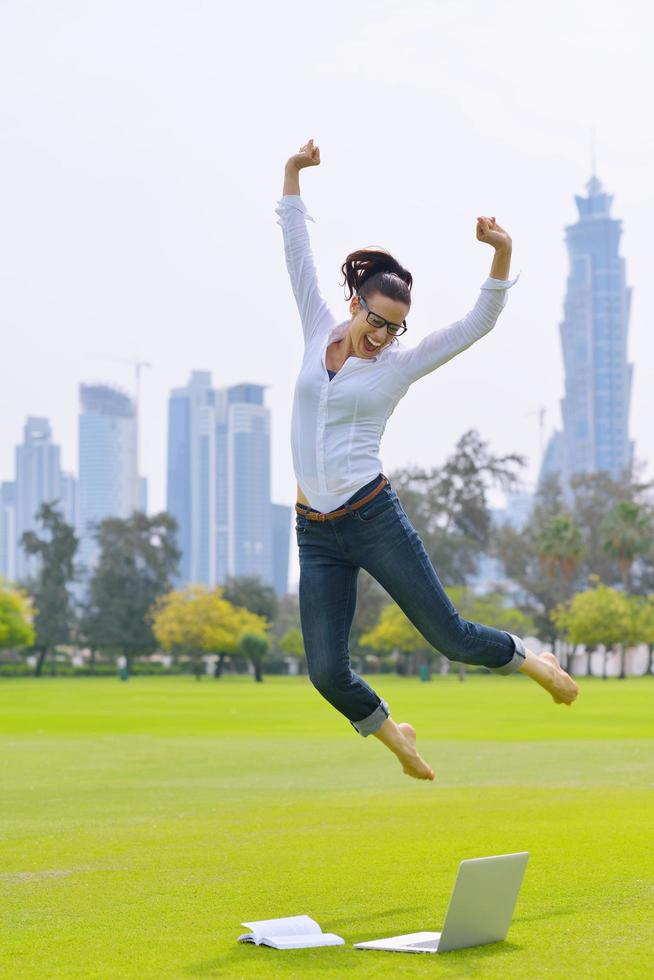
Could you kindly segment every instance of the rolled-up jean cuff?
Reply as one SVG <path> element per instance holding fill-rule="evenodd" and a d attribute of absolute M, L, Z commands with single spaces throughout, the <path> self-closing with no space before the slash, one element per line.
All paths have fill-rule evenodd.
<path fill-rule="evenodd" d="M 524 643 L 521 638 L 507 632 L 507 635 L 512 639 L 514 646 L 514 652 L 512 657 L 507 664 L 500 666 L 502 667 L 493 668 L 493 672 L 503 675 L 511 674 L 519 670 L 526 658 L 526 649 Z"/>
<path fill-rule="evenodd" d="M 363 736 L 367 736 L 376 732 L 390 715 L 389 705 L 382 699 L 377 708 L 367 717 L 359 721 L 350 721 L 351 725 Z"/>

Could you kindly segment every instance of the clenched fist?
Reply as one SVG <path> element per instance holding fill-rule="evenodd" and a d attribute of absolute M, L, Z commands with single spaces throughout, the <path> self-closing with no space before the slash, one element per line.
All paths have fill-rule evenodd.
<path fill-rule="evenodd" d="M 489 218 L 484 216 L 477 217 L 476 236 L 478 240 L 491 245 L 496 249 L 501 249 L 510 250 L 512 246 L 512 241 L 510 235 L 496 222 L 494 217 Z"/>
<path fill-rule="evenodd" d="M 314 146 L 314 142 L 311 138 L 305 145 L 301 147 L 298 153 L 290 157 L 287 162 L 287 166 L 292 165 L 298 170 L 308 167 L 320 165 L 320 151 L 318 146 Z"/>

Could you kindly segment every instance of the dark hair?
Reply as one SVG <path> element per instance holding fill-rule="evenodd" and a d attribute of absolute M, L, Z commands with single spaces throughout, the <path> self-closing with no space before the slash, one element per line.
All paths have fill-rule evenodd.
<path fill-rule="evenodd" d="M 366 298 L 378 291 L 385 297 L 411 305 L 411 292 L 413 277 L 388 251 L 378 248 L 367 248 L 358 250 L 348 255 L 341 269 L 344 280 L 343 284 L 346 288 L 346 299 L 350 300 L 355 293 Z"/>

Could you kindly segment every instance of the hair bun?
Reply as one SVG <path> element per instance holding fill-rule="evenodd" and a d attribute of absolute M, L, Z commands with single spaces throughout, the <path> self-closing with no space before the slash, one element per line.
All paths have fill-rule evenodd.
<path fill-rule="evenodd" d="M 368 284 L 367 293 L 378 290 L 389 297 L 410 304 L 410 293 L 413 281 L 412 275 L 385 249 L 371 247 L 358 250 L 348 255 L 341 268 L 343 284 L 346 288 L 346 299 L 350 299 L 355 294 L 360 293 L 364 284 Z M 370 281 L 375 277 L 374 284 Z"/>

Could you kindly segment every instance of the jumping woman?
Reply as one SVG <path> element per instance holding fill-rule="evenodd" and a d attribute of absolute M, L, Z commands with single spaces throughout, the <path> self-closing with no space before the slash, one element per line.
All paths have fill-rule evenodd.
<path fill-rule="evenodd" d="M 311 139 L 286 163 L 283 196 L 276 209 L 283 232 L 286 262 L 304 333 L 304 356 L 295 389 L 292 418 L 292 453 L 297 482 L 296 529 L 300 562 L 299 600 L 302 631 L 310 679 L 323 697 L 342 713 L 362 736 L 374 735 L 397 756 L 406 775 L 432 781 L 435 773 L 416 751 L 416 733 L 410 723 L 395 724 L 387 705 L 351 667 L 347 643 L 356 605 L 357 576 L 361 567 L 377 580 L 428 642 L 450 660 L 485 667 L 501 675 L 521 671 L 548 691 L 556 703 L 571 704 L 578 694 L 577 686 L 550 652 L 535 656 L 516 635 L 463 619 L 446 594 L 419 537 L 383 471 L 378 449 L 387 420 L 410 386 L 470 346 L 493 328 L 516 279 L 508 280 L 512 246 L 510 235 L 491 217 L 477 217 L 476 238 L 495 249 L 491 269 L 473 309 L 451 326 L 431 332 L 415 347 L 407 348 L 396 339 L 404 333 L 411 304 L 412 275 L 386 251 L 366 248 L 349 254 L 342 267 L 350 318 L 338 323 L 320 294 L 306 225 L 307 213 L 300 195 L 299 170 L 320 164 L 320 150 Z"/>

